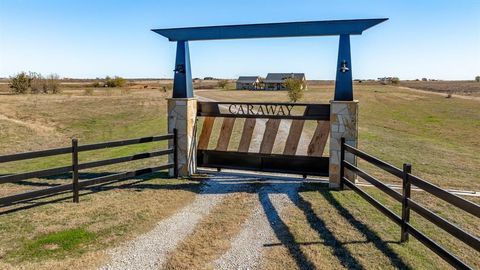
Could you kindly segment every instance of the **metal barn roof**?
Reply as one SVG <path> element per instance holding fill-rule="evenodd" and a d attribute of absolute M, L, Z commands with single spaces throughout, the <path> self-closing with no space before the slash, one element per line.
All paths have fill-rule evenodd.
<path fill-rule="evenodd" d="M 237 80 L 236 82 L 241 83 L 254 83 L 261 77 L 257 76 L 240 76 Z"/>
<path fill-rule="evenodd" d="M 266 83 L 282 83 L 287 79 L 292 78 L 302 80 L 305 78 L 305 74 L 303 73 L 268 73 L 266 79 L 263 81 Z"/>

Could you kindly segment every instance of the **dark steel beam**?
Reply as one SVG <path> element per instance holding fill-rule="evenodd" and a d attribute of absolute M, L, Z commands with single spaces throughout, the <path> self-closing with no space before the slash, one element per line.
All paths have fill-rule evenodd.
<path fill-rule="evenodd" d="M 389 19 L 386 18 L 379 18 L 377 19 L 336 20 L 320 21 L 292 22 L 237 25 L 213 26 L 161 29 L 153 29 L 151 30 L 167 38 L 171 41 L 217 40 L 224 39 L 272 38 L 279 37 L 323 36 L 342 35 L 360 35 L 363 31 Z"/>
<path fill-rule="evenodd" d="M 176 60 L 174 72 L 174 76 L 173 93 L 172 98 L 193 98 L 193 88 L 191 70 L 190 57 L 188 41 L 178 41 L 177 43 Z"/>
<path fill-rule="evenodd" d="M 335 87 L 334 101 L 353 101 L 353 92 L 352 69 L 351 59 L 350 40 L 350 35 L 346 34 L 341 34 L 339 40 L 339 45 L 337 65 Z"/>

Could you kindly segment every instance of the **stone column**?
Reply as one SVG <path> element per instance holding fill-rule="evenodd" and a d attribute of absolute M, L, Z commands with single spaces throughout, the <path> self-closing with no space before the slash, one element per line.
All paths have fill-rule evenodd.
<path fill-rule="evenodd" d="M 330 188 L 334 188 L 336 189 L 340 187 L 340 156 L 341 138 L 344 137 L 347 144 L 352 146 L 357 147 L 358 135 L 358 101 L 332 101 L 330 103 L 330 124 L 331 128 L 330 147 L 329 176 L 329 182 Z M 355 156 L 347 152 L 345 155 L 345 159 L 356 166 L 356 160 Z M 354 182 L 356 178 L 355 174 L 354 174 L 345 169 L 345 177 Z"/>
<path fill-rule="evenodd" d="M 196 172 L 196 136 L 195 132 L 196 128 L 197 100 L 194 98 L 168 98 L 168 132 L 173 134 L 173 129 L 176 128 L 178 136 L 178 173 L 180 177 L 186 176 L 190 176 Z M 169 155 L 169 162 L 173 162 L 173 155 Z M 169 175 L 173 177 L 173 169 L 169 169 Z M 169 147 L 172 148 L 173 140 L 169 142 Z"/>

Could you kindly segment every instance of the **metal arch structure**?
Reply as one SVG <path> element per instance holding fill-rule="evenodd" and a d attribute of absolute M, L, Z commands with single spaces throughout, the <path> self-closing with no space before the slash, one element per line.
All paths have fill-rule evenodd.
<path fill-rule="evenodd" d="M 336 70 L 336 76 L 334 100 L 341 101 L 349 101 L 353 100 L 352 68 L 350 44 L 350 35 L 360 35 L 366 30 L 378 24 L 388 20 L 388 18 L 380 18 L 376 19 L 337 20 L 319 21 L 295 22 L 237 25 L 212 26 L 160 29 L 151 29 L 155 32 L 169 39 L 168 41 L 177 42 L 176 59 L 174 73 L 174 77 L 173 98 L 193 98 L 193 90 L 189 50 L 189 41 L 197 41 L 231 39 L 271 38 L 290 37 L 327 36 L 339 36 L 339 43 L 338 58 Z"/>

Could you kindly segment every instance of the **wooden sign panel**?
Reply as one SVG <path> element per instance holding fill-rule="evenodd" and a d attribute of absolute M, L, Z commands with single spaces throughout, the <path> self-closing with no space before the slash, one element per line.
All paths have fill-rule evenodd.
<path fill-rule="evenodd" d="M 295 103 L 249 103 L 227 102 L 198 102 L 198 108 L 197 115 L 200 116 L 223 117 L 240 118 L 261 118 L 284 119 L 311 120 L 329 120 L 330 114 L 330 104 L 317 104 Z"/>
<path fill-rule="evenodd" d="M 330 129 L 330 104 L 256 103 L 198 102 L 198 116 L 205 116 L 198 144 L 197 158 L 198 166 L 202 167 L 225 168 L 267 171 L 285 173 L 297 173 L 305 175 L 328 175 L 328 157 L 323 156 Z M 317 125 L 307 150 L 307 155 L 296 155 L 306 120 L 315 120 Z M 236 118 L 245 118 L 237 151 L 228 151 L 235 123 Z M 265 121 L 265 129 L 262 137 L 259 152 L 255 153 L 249 151 L 258 121 Z M 272 153 L 281 126 L 289 128 L 282 155 Z M 215 149 L 208 150 L 216 117 L 223 118 Z M 283 120 L 291 121 L 290 125 L 281 124 Z M 278 142 L 280 146 L 284 142 Z"/>

